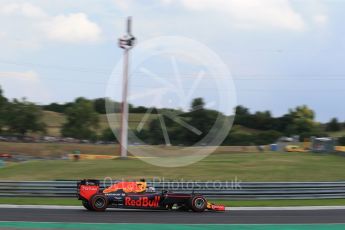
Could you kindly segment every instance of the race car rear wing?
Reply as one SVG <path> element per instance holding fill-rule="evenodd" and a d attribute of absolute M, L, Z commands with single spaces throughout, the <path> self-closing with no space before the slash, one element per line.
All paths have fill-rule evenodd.
<path fill-rule="evenodd" d="M 89 179 L 84 179 L 77 183 L 77 196 L 79 200 L 88 200 L 95 194 L 99 192 L 100 185 L 100 181 L 99 180 Z"/>

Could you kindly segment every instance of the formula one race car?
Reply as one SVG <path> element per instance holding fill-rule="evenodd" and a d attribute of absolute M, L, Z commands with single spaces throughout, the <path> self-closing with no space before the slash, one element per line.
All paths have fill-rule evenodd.
<path fill-rule="evenodd" d="M 166 191 L 159 192 L 155 192 L 153 188 L 147 188 L 147 184 L 145 181 L 135 182 L 118 182 L 104 189 L 105 190 L 100 189 L 100 182 L 97 180 L 86 179 L 79 182 L 77 186 L 77 193 L 78 199 L 82 201 L 83 206 L 88 210 L 93 211 L 105 211 L 107 207 L 116 208 L 149 209 L 160 210 L 170 210 L 174 209 L 187 211 L 191 210 L 195 212 L 202 212 L 205 210 L 224 211 L 225 207 L 222 205 L 216 205 L 208 202 L 203 196 L 192 193 L 174 193 Z"/>

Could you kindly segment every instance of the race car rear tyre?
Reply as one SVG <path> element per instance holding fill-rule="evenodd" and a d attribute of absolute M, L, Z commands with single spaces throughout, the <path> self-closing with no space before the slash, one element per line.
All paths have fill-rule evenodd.
<path fill-rule="evenodd" d="M 108 205 L 108 200 L 106 196 L 102 194 L 96 194 L 91 197 L 90 201 L 92 209 L 96 211 L 105 211 Z"/>
<path fill-rule="evenodd" d="M 205 198 L 201 196 L 194 196 L 190 199 L 190 203 L 189 205 L 191 210 L 195 212 L 202 212 L 206 209 L 207 205 L 207 202 Z"/>
<path fill-rule="evenodd" d="M 94 211 L 92 207 L 89 203 L 89 202 L 84 200 L 83 199 L 82 204 L 84 207 L 85 208 L 90 211 Z"/>

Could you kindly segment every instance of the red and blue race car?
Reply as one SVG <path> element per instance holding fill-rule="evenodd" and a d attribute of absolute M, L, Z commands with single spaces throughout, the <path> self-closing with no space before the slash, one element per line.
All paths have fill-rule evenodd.
<path fill-rule="evenodd" d="M 156 210 L 170 210 L 174 209 L 187 211 L 191 210 L 195 212 L 202 212 L 206 210 L 223 211 L 226 209 L 223 205 L 217 205 L 210 203 L 201 195 L 190 193 L 176 193 L 165 191 L 159 192 L 155 192 L 154 188 L 147 188 L 147 185 L 145 181 L 133 182 L 118 182 L 102 190 L 100 184 L 99 180 L 85 179 L 77 183 L 77 193 L 78 199 L 82 201 L 83 206 L 88 210 L 93 211 L 105 211 L 108 207 L 113 208 L 151 209 Z"/>

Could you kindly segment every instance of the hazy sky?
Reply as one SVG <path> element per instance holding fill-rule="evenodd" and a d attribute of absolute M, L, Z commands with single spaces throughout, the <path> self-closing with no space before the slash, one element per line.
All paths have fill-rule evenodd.
<path fill-rule="evenodd" d="M 158 36 L 184 36 L 202 43 L 217 53 L 231 71 L 237 90 L 237 101 L 253 110 L 270 110 L 277 116 L 298 105 L 306 104 L 316 111 L 318 120 L 325 121 L 335 116 L 345 121 L 345 109 L 342 101 L 345 95 L 344 85 L 345 81 L 345 25 L 345 1 L 339 0 L 180 0 L 135 1 L 131 0 L 72 0 L 30 0 L 24 1 L 8 0 L 0 0 L 0 83 L 7 97 L 25 97 L 38 103 L 65 102 L 80 96 L 91 98 L 104 97 L 107 81 L 114 67 L 120 60 L 122 52 L 117 46 L 117 38 L 124 34 L 124 21 L 126 16 L 131 15 L 134 20 L 134 33 L 140 43 Z M 133 73 L 131 80 L 131 93 L 141 90 L 135 86 L 147 87 L 150 81 Z M 172 70 L 162 64 L 150 70 L 159 73 L 172 74 Z M 194 75 L 181 71 L 182 84 L 187 85 Z M 206 91 L 197 96 L 209 97 L 210 93 Z M 172 102 L 172 106 L 180 106 Z"/>

